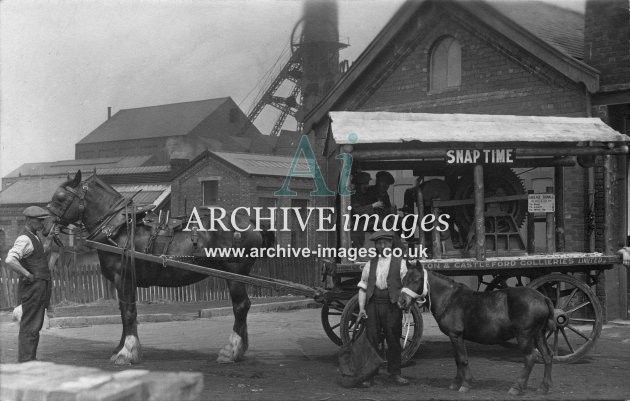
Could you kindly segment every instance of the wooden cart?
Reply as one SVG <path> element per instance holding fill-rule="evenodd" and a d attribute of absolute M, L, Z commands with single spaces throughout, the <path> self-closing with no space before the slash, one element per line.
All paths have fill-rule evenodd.
<path fill-rule="evenodd" d="M 471 277 L 479 290 L 492 290 L 511 285 L 526 285 L 537 289 L 554 301 L 557 329 L 548 335 L 557 361 L 576 361 L 591 349 L 600 334 L 603 321 L 602 306 L 594 290 L 603 272 L 621 261 L 614 251 L 625 241 L 625 156 L 628 152 L 628 139 L 597 119 L 589 118 L 452 115 L 373 112 L 330 112 L 329 120 L 315 128 L 316 135 L 325 137 L 328 187 L 335 188 L 345 175 L 339 161 L 352 155 L 352 172 L 387 170 L 400 176 L 419 177 L 423 183 L 416 187 L 414 213 L 421 218 L 428 214 L 450 214 L 450 226 L 446 235 L 435 229 L 426 232 L 419 229 L 406 246 L 428 249 L 427 256 L 416 261 L 424 267 L 456 278 Z M 358 310 L 356 285 L 364 262 L 340 258 L 323 265 L 330 287 L 323 297 L 322 323 L 326 332 L 335 343 L 341 344 L 351 337 Z M 403 317 L 403 361 L 411 358 L 419 348 L 422 331 L 422 319 L 419 307 L 415 306 Z M 338 229 L 327 241 L 345 248 L 352 246 L 350 232 Z M 596 202 L 604 214 L 590 226 L 588 218 Z M 337 202 L 340 214 L 350 206 L 350 196 L 340 196 Z M 595 248 L 595 231 L 603 244 Z M 595 167 L 601 179 L 595 183 Z M 538 179 L 550 185 L 541 188 Z"/>

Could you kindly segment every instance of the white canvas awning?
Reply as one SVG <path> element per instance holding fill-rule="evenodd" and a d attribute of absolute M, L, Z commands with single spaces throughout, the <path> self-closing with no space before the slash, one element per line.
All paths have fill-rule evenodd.
<path fill-rule="evenodd" d="M 483 143 L 529 143 L 533 145 L 541 143 L 618 142 L 630 142 L 629 138 L 613 129 L 597 118 L 548 117 L 528 116 L 461 114 L 400 113 L 385 112 L 330 112 L 332 132 L 336 144 L 402 143 L 413 141 L 436 144 L 458 142 Z"/>

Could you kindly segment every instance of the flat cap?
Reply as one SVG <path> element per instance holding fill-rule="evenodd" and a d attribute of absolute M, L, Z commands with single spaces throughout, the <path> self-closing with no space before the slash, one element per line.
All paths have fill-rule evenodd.
<path fill-rule="evenodd" d="M 394 237 L 393 233 L 389 231 L 380 230 L 375 232 L 370 235 L 369 240 L 373 241 L 377 241 L 379 239 L 388 239 L 393 241 Z"/>
<path fill-rule="evenodd" d="M 23 215 L 27 217 L 35 218 L 44 219 L 50 216 L 49 212 L 45 209 L 41 207 L 37 206 L 29 206 L 23 211 Z"/>
<path fill-rule="evenodd" d="M 356 184 L 367 184 L 370 182 L 371 178 L 370 174 L 366 172 L 359 172 L 355 174 L 353 178 L 353 182 Z"/>
<path fill-rule="evenodd" d="M 376 180 L 379 181 L 383 181 L 387 183 L 388 185 L 392 185 L 395 181 L 394 177 L 387 171 L 379 171 L 376 175 Z"/>

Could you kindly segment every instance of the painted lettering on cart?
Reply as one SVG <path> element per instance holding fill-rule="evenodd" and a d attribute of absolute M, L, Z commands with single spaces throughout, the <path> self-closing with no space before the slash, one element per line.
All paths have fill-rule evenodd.
<path fill-rule="evenodd" d="M 579 258 L 567 257 L 551 258 L 514 259 L 483 261 L 442 261 L 436 262 L 428 260 L 426 261 L 420 261 L 423 267 L 431 269 L 470 269 L 515 268 L 528 267 L 551 266 L 591 265 L 603 264 L 607 263 L 607 259 L 603 257 L 583 257 Z"/>
<path fill-rule="evenodd" d="M 451 149 L 446 152 L 446 160 L 447 164 L 505 164 L 514 163 L 515 149 Z"/>

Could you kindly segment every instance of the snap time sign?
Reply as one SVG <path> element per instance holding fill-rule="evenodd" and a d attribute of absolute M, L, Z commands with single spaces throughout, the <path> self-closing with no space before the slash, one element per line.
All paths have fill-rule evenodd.
<path fill-rule="evenodd" d="M 446 151 L 446 160 L 447 164 L 509 164 L 514 163 L 515 157 L 515 149 L 451 149 Z"/>

